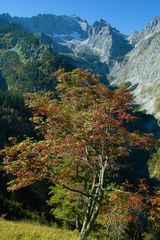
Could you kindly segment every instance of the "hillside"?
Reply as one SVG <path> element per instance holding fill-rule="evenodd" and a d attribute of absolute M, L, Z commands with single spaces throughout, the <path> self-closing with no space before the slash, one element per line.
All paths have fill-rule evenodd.
<path fill-rule="evenodd" d="M 33 91 L 46 90 L 51 90 L 54 86 L 54 78 L 53 74 L 58 67 L 63 67 L 69 70 L 73 68 L 70 64 L 66 62 L 63 58 L 54 53 L 50 46 L 44 43 L 41 39 L 37 37 L 32 34 L 25 32 L 23 28 L 19 25 L 12 23 L 6 23 L 0 25 L 0 69 L 1 73 L 0 78 L 0 86 L 2 90 L 17 90 L 21 92 Z"/>

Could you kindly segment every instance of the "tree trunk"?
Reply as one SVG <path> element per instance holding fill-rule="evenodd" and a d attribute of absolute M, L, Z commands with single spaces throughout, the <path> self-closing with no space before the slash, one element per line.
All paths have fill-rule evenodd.
<path fill-rule="evenodd" d="M 81 223 L 79 214 L 77 214 L 76 217 L 76 228 L 79 232 L 81 229 Z"/>
<path fill-rule="evenodd" d="M 77 239 L 80 240 L 87 240 L 88 237 L 91 231 L 97 217 L 99 212 L 102 201 L 103 195 L 104 174 L 105 172 L 107 161 L 101 167 L 101 169 L 97 177 L 98 179 L 97 185 L 94 178 L 93 183 L 93 185 L 90 198 L 89 196 L 87 200 L 87 206 L 85 215 L 79 238 Z"/>
<path fill-rule="evenodd" d="M 91 231 L 96 219 L 99 212 L 100 206 L 99 200 L 98 202 L 99 196 L 98 199 L 95 200 L 94 198 L 89 199 L 89 201 L 85 217 L 84 218 L 83 224 L 81 230 L 80 235 L 78 239 L 79 240 L 86 240 L 88 237 Z"/>
<path fill-rule="evenodd" d="M 88 224 L 87 222 L 84 223 L 81 230 L 80 235 L 78 239 L 79 240 L 86 240 L 88 237 L 92 229 L 92 227 L 98 214 L 98 211 L 95 218 L 94 216 L 94 219 L 92 220 L 93 219 L 89 220 Z"/>
<path fill-rule="evenodd" d="M 83 232 L 82 230 L 78 239 L 79 240 L 87 240 L 88 236 L 89 236 L 90 230 L 88 231 L 84 230 Z"/>

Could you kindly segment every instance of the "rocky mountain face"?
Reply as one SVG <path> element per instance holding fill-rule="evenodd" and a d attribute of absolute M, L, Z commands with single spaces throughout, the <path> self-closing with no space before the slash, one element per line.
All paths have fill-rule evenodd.
<path fill-rule="evenodd" d="M 120 33 L 119 31 L 112 27 L 106 21 L 102 20 L 95 21 L 92 25 L 89 25 L 86 20 L 84 20 L 76 16 L 59 16 L 48 14 L 40 14 L 34 17 L 28 18 L 24 18 L 12 17 L 8 14 L 4 14 L 0 16 L 4 20 L 20 24 L 24 27 L 24 29 L 39 36 L 45 40 L 53 49 L 57 53 L 62 55 L 73 64 L 79 67 L 92 69 L 94 72 L 99 74 L 106 78 L 106 76 L 109 72 L 114 60 L 119 57 L 127 53 L 133 48 L 126 36 Z"/>
<path fill-rule="evenodd" d="M 160 30 L 160 17 L 155 17 L 141 32 L 135 31 L 137 32 L 134 32 L 128 36 L 128 39 L 131 44 L 135 46 L 137 44 L 142 40 L 147 38 L 149 37 L 156 32 L 159 32 Z"/>
<path fill-rule="evenodd" d="M 77 42 L 78 41 L 73 41 L 74 47 L 72 50 L 74 54 L 74 55 L 79 56 L 86 58 L 86 62 L 88 59 L 88 61 L 92 60 L 90 56 L 92 56 L 96 57 L 99 61 L 99 62 L 107 65 L 108 69 L 110 69 L 111 65 L 111 64 L 116 58 L 121 56 L 125 54 L 131 50 L 132 48 L 131 44 L 129 44 L 128 39 L 127 41 L 126 36 L 122 35 L 119 31 L 112 27 L 105 21 L 101 19 L 102 20 L 96 21 L 92 24 L 94 25 L 89 26 L 88 31 L 88 37 L 84 40 Z"/>
<path fill-rule="evenodd" d="M 136 102 L 140 105 L 142 110 L 146 110 L 148 114 L 153 114 L 156 118 L 160 119 L 160 17 L 156 17 L 142 32 L 137 32 L 129 36 L 130 41 L 135 44 L 134 49 L 127 54 L 124 58 L 122 62 L 116 62 L 110 73 L 109 78 L 112 83 L 117 85 L 122 84 L 127 84 L 128 88 L 132 90 L 135 97 Z"/>

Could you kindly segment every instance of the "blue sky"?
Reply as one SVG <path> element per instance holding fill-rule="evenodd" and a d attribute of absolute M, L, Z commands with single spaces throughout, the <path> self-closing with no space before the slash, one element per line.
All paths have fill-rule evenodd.
<path fill-rule="evenodd" d="M 92 23 L 94 20 L 102 18 L 108 21 L 111 25 L 115 27 L 123 33 L 129 33 L 136 30 L 140 30 L 150 21 L 156 16 L 160 16 L 160 0 L 0 0 L 0 13 L 4 13 L 8 12 L 13 16 L 31 16 L 36 15 L 39 13 L 51 13 L 59 15 L 64 15 L 62 14 L 70 15 L 75 14 L 83 18 L 87 19 L 89 23 Z"/>

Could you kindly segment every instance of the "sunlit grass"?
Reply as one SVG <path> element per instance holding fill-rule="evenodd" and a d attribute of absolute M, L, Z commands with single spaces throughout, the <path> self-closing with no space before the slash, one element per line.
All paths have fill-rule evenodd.
<path fill-rule="evenodd" d="M 0 240 L 76 240 L 78 237 L 78 233 L 73 231 L 66 230 L 62 228 L 53 227 L 49 227 L 38 224 L 33 224 L 25 222 L 14 222 L 6 221 L 2 219 L 0 219 Z"/>

